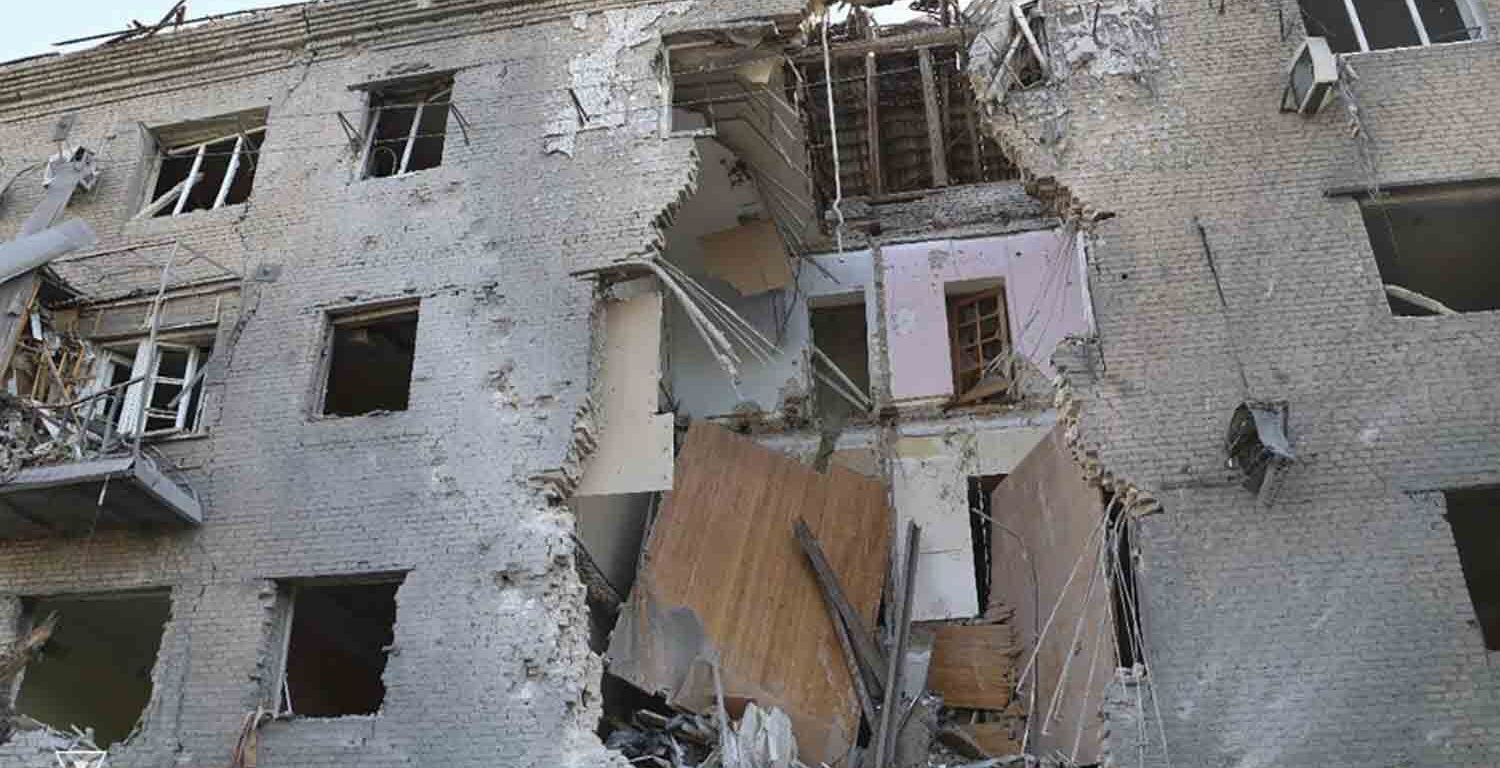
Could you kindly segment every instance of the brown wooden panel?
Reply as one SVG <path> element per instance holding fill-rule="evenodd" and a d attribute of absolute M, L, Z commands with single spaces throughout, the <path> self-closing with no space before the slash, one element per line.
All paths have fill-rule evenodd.
<path fill-rule="evenodd" d="M 704 704 L 702 663 L 690 670 L 684 659 L 704 652 L 687 646 L 700 642 L 719 653 L 727 698 L 781 707 L 792 718 L 804 763 L 842 759 L 858 728 L 858 706 L 851 679 L 811 569 L 793 536 L 793 522 L 801 516 L 817 536 L 854 607 L 872 627 L 887 564 L 890 517 L 882 484 L 835 465 L 827 475 L 711 424 L 697 421 L 690 430 L 675 467 L 674 490 L 665 495 L 644 564 L 609 650 L 610 671 L 648 690 L 678 693 L 677 702 L 697 708 Z M 688 611 L 702 624 L 701 640 L 694 635 Z"/>
<path fill-rule="evenodd" d="M 927 686 L 943 697 L 945 706 L 979 709 L 1002 710 L 1009 703 L 1014 682 L 1015 659 L 1019 651 L 1012 627 L 1008 624 L 984 625 L 939 625 L 934 628 L 934 644 Z"/>

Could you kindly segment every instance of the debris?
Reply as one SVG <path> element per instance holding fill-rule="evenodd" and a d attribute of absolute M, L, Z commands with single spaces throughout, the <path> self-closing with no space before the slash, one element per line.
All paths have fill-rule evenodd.
<path fill-rule="evenodd" d="M 790 768 L 799 764 L 796 739 L 793 733 L 791 720 L 781 709 L 773 707 L 767 712 L 752 702 L 746 706 L 744 714 L 730 736 L 721 745 L 721 765 L 725 768 Z"/>
<path fill-rule="evenodd" d="M 1438 315 L 1453 315 L 1458 313 L 1443 303 L 1418 292 L 1394 284 L 1384 284 L 1384 291 L 1389 296 L 1428 310 Z"/>
<path fill-rule="evenodd" d="M 1003 711 L 1009 704 L 1015 683 L 1015 659 L 1021 652 L 1011 623 L 977 625 L 939 625 L 933 628 L 934 640 L 928 686 L 942 697 L 946 706 Z"/>
<path fill-rule="evenodd" d="M 1284 402 L 1245 402 L 1238 407 L 1232 417 L 1225 447 L 1228 468 L 1237 470 L 1244 475 L 1243 485 L 1246 489 L 1257 493 L 1262 504 L 1267 505 L 1273 501 L 1284 472 L 1296 460 L 1287 435 L 1288 404 Z"/>
<path fill-rule="evenodd" d="M 33 661 L 51 637 L 59 619 L 55 612 L 48 615 L 44 621 L 32 629 L 25 638 L 17 642 L 0 654 L 0 687 L 9 688 L 17 674 Z M 11 697 L 7 695 L 0 699 L 0 744 L 8 743 L 16 726 L 16 715 L 10 702 Z"/>
<path fill-rule="evenodd" d="M 672 706 L 705 713 L 715 706 L 710 670 L 721 668 L 727 697 L 783 710 L 794 726 L 801 748 L 812 761 L 833 762 L 843 757 L 859 731 L 859 705 L 849 670 L 840 664 L 840 644 L 813 572 L 800 563 L 805 558 L 790 530 L 799 517 L 826 546 L 826 556 L 853 609 L 867 627 L 873 623 L 885 566 L 890 514 L 882 484 L 835 465 L 826 475 L 712 424 L 695 421 L 679 454 L 673 487 L 656 520 L 644 564 L 609 642 L 608 671 L 649 693 L 663 692 Z"/>

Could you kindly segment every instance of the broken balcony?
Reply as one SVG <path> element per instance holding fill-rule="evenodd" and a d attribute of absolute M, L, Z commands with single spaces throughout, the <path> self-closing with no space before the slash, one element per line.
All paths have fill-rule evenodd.
<path fill-rule="evenodd" d="M 201 508 L 195 496 L 169 477 L 151 457 L 137 450 L 133 438 L 114 429 L 106 414 L 117 415 L 127 399 L 120 388 L 113 388 L 60 407 L 50 408 L 12 399 L 6 402 L 9 426 L 16 429 L 10 455 L 21 460 L 0 483 L 0 539 L 17 539 L 48 535 L 83 535 L 94 530 L 151 530 L 189 527 L 201 524 Z"/>
<path fill-rule="evenodd" d="M 212 350 L 210 340 L 178 332 L 151 342 L 148 338 L 84 339 L 79 329 L 79 309 L 67 308 L 69 289 L 51 277 L 29 311 L 0 382 L 0 438 L 6 449 L 0 456 L 0 540 L 55 535 L 84 535 L 91 531 L 117 529 L 142 531 L 189 527 L 201 523 L 201 507 L 195 496 L 154 459 L 149 439 L 196 434 L 202 419 L 204 369 Z M 91 318 L 121 311 L 92 306 L 82 311 Z"/>

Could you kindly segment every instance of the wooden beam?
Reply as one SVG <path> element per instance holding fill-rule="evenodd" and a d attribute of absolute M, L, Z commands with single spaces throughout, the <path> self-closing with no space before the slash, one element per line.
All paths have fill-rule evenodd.
<path fill-rule="evenodd" d="M 893 589 L 897 602 L 891 613 L 894 618 L 894 644 L 888 659 L 886 693 L 882 707 L 880 723 L 876 735 L 877 743 L 873 768 L 886 768 L 894 753 L 894 742 L 898 728 L 895 715 L 901 704 L 901 673 L 910 633 L 912 605 L 920 539 L 920 529 L 914 521 L 908 521 L 905 541 L 905 561 L 897 591 Z"/>
<path fill-rule="evenodd" d="M 876 55 L 873 51 L 866 54 L 865 61 L 867 116 L 867 136 L 869 159 L 869 194 L 876 195 L 883 193 L 883 180 L 880 141 L 878 65 Z"/>
<path fill-rule="evenodd" d="M 884 664 L 885 658 L 879 646 L 857 611 L 849 602 L 840 583 L 817 538 L 803 519 L 799 518 L 794 525 L 794 533 L 816 576 L 820 590 L 827 602 L 848 629 L 852 646 L 860 666 L 860 671 L 864 673 L 869 691 L 876 697 L 882 696 L 885 688 Z"/>
<path fill-rule="evenodd" d="M 864 39 L 831 44 L 829 48 L 830 56 L 836 59 L 867 55 L 872 52 L 879 54 L 898 51 L 907 51 L 926 46 L 966 46 L 967 39 L 962 28 L 957 26 L 946 28 L 939 27 L 910 34 L 872 39 Z M 793 62 L 822 62 L 822 48 L 817 46 L 807 46 L 803 51 L 793 56 Z"/>
<path fill-rule="evenodd" d="M 938 103 L 937 90 L 930 48 L 918 48 L 930 150 L 933 182 L 932 187 L 946 187 L 949 183 L 945 151 L 945 144 L 942 133 L 942 121 Z"/>

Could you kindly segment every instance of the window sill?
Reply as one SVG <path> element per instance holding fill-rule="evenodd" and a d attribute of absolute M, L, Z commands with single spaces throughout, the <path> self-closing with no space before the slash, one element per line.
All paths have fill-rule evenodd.
<path fill-rule="evenodd" d="M 1409 54 L 1416 51 L 1447 50 L 1459 46 L 1465 46 L 1490 42 L 1490 38 L 1484 37 L 1477 39 L 1435 43 L 1427 45 L 1402 46 L 1364 51 L 1355 51 L 1338 54 L 1339 56 L 1348 57 L 1353 61 L 1372 58 L 1384 54 Z"/>
<path fill-rule="evenodd" d="M 308 418 L 308 423 L 346 422 L 370 419 L 384 419 L 398 416 L 408 412 L 409 408 L 405 410 L 379 410 L 357 414 L 311 414 Z"/>
<path fill-rule="evenodd" d="M 141 219 L 133 217 L 126 222 L 126 230 L 128 234 L 147 234 L 172 231 L 177 223 L 200 225 L 206 222 L 211 222 L 216 218 L 223 218 L 227 220 L 238 219 L 248 210 L 251 201 L 247 201 L 223 206 L 215 209 L 200 209 L 173 216 L 157 216 Z"/>
<path fill-rule="evenodd" d="M 155 445 L 197 441 L 206 439 L 212 435 L 208 430 L 200 430 L 194 432 L 156 436 L 148 436 L 143 440 L 143 444 L 150 445 Z"/>

